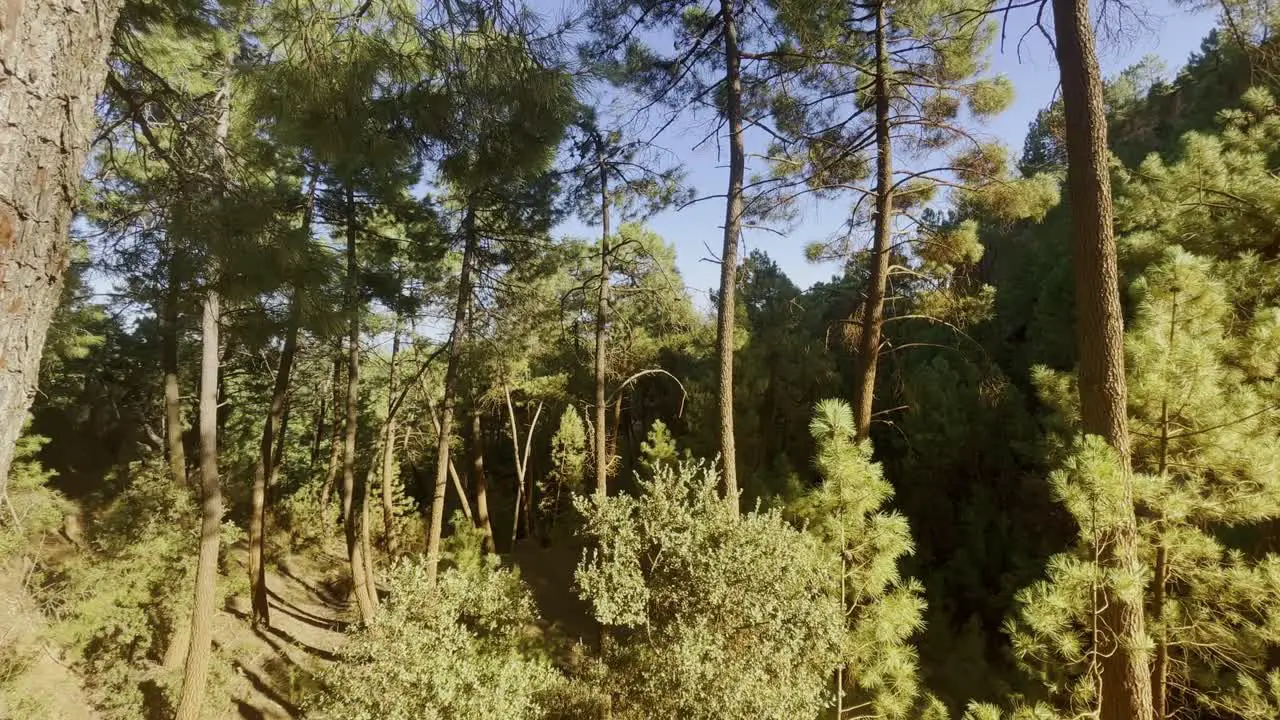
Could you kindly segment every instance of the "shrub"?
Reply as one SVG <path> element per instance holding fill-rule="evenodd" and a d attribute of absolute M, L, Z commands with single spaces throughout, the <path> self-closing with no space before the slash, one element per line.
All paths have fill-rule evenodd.
<path fill-rule="evenodd" d="M 519 576 L 498 566 L 497 557 L 481 554 L 476 534 L 458 531 L 450 541 L 452 564 L 440 573 L 436 587 L 428 582 L 426 561 L 419 555 L 402 558 L 388 573 L 389 599 L 370 626 L 356 631 L 341 651 L 341 660 L 323 677 L 328 689 L 309 703 L 313 717 L 349 720 L 443 720 L 450 717 L 477 720 L 519 720 L 545 717 L 564 679 L 536 649 L 536 614 L 531 596 Z"/>
<path fill-rule="evenodd" d="M 40 595 L 56 620 L 51 632 L 69 650 L 86 682 L 93 702 L 106 717 L 135 718 L 166 714 L 180 679 L 180 667 L 165 668 L 161 664 L 169 642 L 189 624 L 198 536 L 198 510 L 188 490 L 176 487 L 161 468 L 137 462 L 129 467 L 123 490 L 95 515 L 89 527 L 89 551 L 69 558 L 63 565 L 46 573 Z M 226 698 L 225 686 L 231 670 L 215 658 L 208 696 Z M 242 572 L 218 578 L 219 607 L 228 594 L 243 590 Z M 229 547 L 241 533 L 232 525 L 224 525 L 224 547 Z"/>
<path fill-rule="evenodd" d="M 603 682 L 615 698 L 614 718 L 677 717 L 688 720 L 744 720 L 814 718 L 829 701 L 827 686 L 838 663 L 843 624 L 837 587 L 839 567 L 834 556 L 823 551 L 815 537 L 791 527 L 777 512 L 755 512 L 740 516 L 716 494 L 717 476 L 706 464 L 658 465 L 652 480 L 641 480 L 639 497 L 579 498 L 576 505 L 585 519 L 584 533 L 595 550 L 588 553 L 576 571 L 579 590 L 600 623 L 612 629 L 614 638 L 602 647 Z"/>

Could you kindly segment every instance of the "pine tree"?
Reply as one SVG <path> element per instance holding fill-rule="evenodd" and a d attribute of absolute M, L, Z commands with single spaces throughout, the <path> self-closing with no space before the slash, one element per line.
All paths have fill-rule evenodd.
<path fill-rule="evenodd" d="M 888 300 L 893 276 L 921 277 L 919 270 L 904 267 L 902 245 L 894 238 L 908 228 L 918 235 L 916 246 L 949 257 L 952 267 L 973 263 L 981 249 L 971 225 L 924 212 L 941 186 L 956 187 L 970 204 L 985 198 L 985 206 L 1005 211 L 991 216 L 1010 218 L 1034 216 L 1057 199 L 1047 178 L 1019 181 L 1009 178 L 1004 149 L 977 141 L 961 117 L 977 123 L 1001 113 L 1012 99 L 1012 86 L 1004 76 L 988 76 L 986 56 L 995 36 L 995 24 L 984 16 L 991 4 L 980 0 L 956 0 L 930 3 L 847 2 L 779 4 L 777 20 L 786 33 L 776 47 L 758 55 L 789 80 L 769 101 L 778 125 L 772 150 L 772 174 L 757 203 L 761 212 L 793 211 L 797 200 L 811 193 L 829 197 L 850 192 L 854 198 L 847 228 L 831 242 L 811 247 L 810 257 L 836 257 L 860 267 L 859 308 L 852 318 L 855 352 L 854 410 L 860 436 L 867 437 L 873 417 L 878 363 L 883 347 Z M 870 225 L 870 249 L 855 253 L 852 246 L 858 230 Z M 894 167 L 905 159 L 911 163 L 905 170 Z"/>
<path fill-rule="evenodd" d="M 943 712 L 936 701 L 920 697 L 916 651 L 908 642 L 923 626 L 924 605 L 921 585 L 900 575 L 899 562 L 914 550 L 906 518 L 884 509 L 892 495 L 892 487 L 883 479 L 880 466 L 871 461 L 868 443 L 857 440 L 857 427 L 850 406 L 839 400 L 825 400 L 817 404 L 811 428 L 817 447 L 816 465 L 822 477 L 822 485 L 796 502 L 791 511 L 838 560 L 838 595 L 845 610 L 845 638 L 836 677 L 836 718 L 849 713 L 876 718 L 932 717 Z"/>
<path fill-rule="evenodd" d="M 1242 109 L 1226 112 L 1221 135 L 1187 134 L 1175 163 L 1151 156 L 1135 171 L 1123 171 L 1118 206 L 1124 260 L 1136 276 L 1130 285 L 1135 317 L 1125 337 L 1128 379 L 1128 418 L 1132 431 L 1133 497 L 1139 508 L 1137 527 L 1138 576 L 1099 567 L 1099 555 L 1126 505 L 1122 493 L 1124 465 L 1106 447 L 1087 443 L 1074 450 L 1054 485 L 1082 529 L 1077 551 L 1053 559 L 1049 580 L 1024 592 L 1022 615 L 1014 626 L 1015 647 L 1051 684 L 1060 703 L 1087 708 L 1096 698 L 1095 665 L 1100 648 L 1091 611 L 1091 594 L 1108 582 L 1143 602 L 1151 614 L 1153 704 L 1158 718 L 1193 712 L 1261 719 L 1276 714 L 1275 673 L 1265 648 L 1276 643 L 1276 556 L 1257 552 L 1234 537 L 1249 527 L 1254 535 L 1280 514 L 1280 486 L 1275 482 L 1277 421 L 1273 379 L 1280 370 L 1273 351 L 1280 336 L 1274 273 L 1257 260 L 1257 241 L 1270 245 L 1267 217 L 1248 198 L 1270 199 L 1269 151 L 1278 130 L 1269 95 L 1251 90 Z M 1077 427 L 1081 413 L 1072 397 L 1073 379 L 1041 370 L 1042 395 L 1058 408 L 1068 427 Z"/>

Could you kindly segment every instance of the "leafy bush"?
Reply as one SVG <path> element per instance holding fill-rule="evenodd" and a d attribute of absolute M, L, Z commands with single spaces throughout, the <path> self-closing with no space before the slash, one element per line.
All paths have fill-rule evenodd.
<path fill-rule="evenodd" d="M 497 557 L 480 554 L 478 535 L 459 530 L 450 542 L 451 567 L 442 570 L 435 587 L 428 581 L 426 560 L 419 555 L 401 559 L 388 574 L 389 599 L 370 626 L 356 631 L 341 651 L 341 660 L 324 677 L 328 689 L 310 703 L 311 717 L 351 720 L 425 720 L 455 718 L 474 720 L 515 720 L 546 717 L 565 679 L 536 650 L 536 614 L 531 596 L 519 576 L 499 567 Z"/>
<path fill-rule="evenodd" d="M 124 489 L 96 514 L 89 528 L 89 552 L 70 557 L 67 562 L 45 574 L 41 597 L 56 619 L 52 633 L 68 649 L 86 680 L 92 700 L 106 717 L 135 718 L 165 713 L 180 680 L 180 664 L 165 668 L 162 664 L 169 642 L 186 629 L 190 617 L 199 527 L 198 510 L 188 490 L 174 486 L 162 468 L 136 463 L 129 468 Z M 224 697 L 230 668 L 214 659 L 209 697 Z M 236 574 L 219 578 L 219 607 L 226 595 L 243 590 L 244 581 Z M 239 538 L 240 530 L 225 524 L 223 541 L 228 546 Z"/>
<path fill-rule="evenodd" d="M 579 498 L 576 505 L 585 519 L 584 533 L 593 547 L 576 571 L 579 590 L 600 623 L 613 629 L 613 641 L 604 643 L 601 659 L 606 671 L 601 681 L 615 699 L 615 718 L 677 717 L 689 720 L 742 720 L 814 718 L 829 701 L 827 687 L 839 660 L 843 626 L 838 590 L 838 561 L 813 536 L 793 528 L 777 512 L 755 512 L 740 516 L 717 493 L 717 474 L 705 464 L 681 463 L 677 466 L 658 464 L 652 480 L 641 480 L 639 497 Z"/>
<path fill-rule="evenodd" d="M 24 434 L 17 442 L 5 496 L 0 502 L 0 564 L 40 544 L 40 539 L 58 528 L 68 507 L 67 502 L 59 493 L 46 485 L 55 474 L 43 468 L 36 457 L 41 447 L 48 442 L 47 438 Z"/>

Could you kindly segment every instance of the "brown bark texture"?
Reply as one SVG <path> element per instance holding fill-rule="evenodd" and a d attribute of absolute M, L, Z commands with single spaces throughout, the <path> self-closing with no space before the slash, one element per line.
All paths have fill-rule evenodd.
<path fill-rule="evenodd" d="M 296 295 L 291 301 L 290 317 L 275 379 L 268 415 L 264 423 L 258 456 L 256 461 L 251 498 L 251 518 L 249 538 L 249 570 L 253 624 L 269 625 L 269 606 L 265 578 L 264 546 L 266 531 L 266 493 L 269 479 L 274 477 L 278 461 L 275 452 L 276 439 L 281 433 L 293 362 L 296 354 L 300 321 Z"/>
<path fill-rule="evenodd" d="M 874 397 L 887 291 L 893 218 L 893 154 L 890 118 L 890 91 L 889 84 L 890 62 L 887 44 L 887 10 L 885 2 L 880 2 L 876 10 L 875 41 L 875 133 L 877 153 L 877 175 L 869 278 L 862 313 L 862 324 L 858 343 L 853 407 L 857 438 L 868 438 L 873 415 Z"/>
<path fill-rule="evenodd" d="M 743 203 L 743 187 L 745 168 L 742 113 L 742 90 L 740 73 L 741 53 L 738 44 L 737 14 L 738 8 L 736 0 L 721 0 L 726 69 L 725 76 L 727 117 L 730 158 L 717 313 L 718 405 L 723 493 L 736 512 L 738 505 L 738 486 L 736 474 L 736 446 L 734 432 L 734 388 L 733 383 L 734 361 L 736 275 Z"/>
<path fill-rule="evenodd" d="M 400 341 L 398 316 L 394 330 L 388 385 L 388 403 L 386 423 L 383 430 L 384 440 L 381 475 L 381 500 L 384 524 L 384 533 L 387 552 L 393 557 L 398 553 L 399 545 L 395 525 L 394 499 L 392 489 L 395 471 L 395 443 L 397 431 L 395 417 L 396 365 Z"/>
<path fill-rule="evenodd" d="M 348 325 L 347 350 L 346 417 L 342 459 L 344 527 L 353 592 L 362 622 L 367 623 L 373 619 L 375 612 L 374 598 L 364 552 L 363 527 L 365 495 L 365 483 L 358 481 L 355 467 L 359 401 L 360 331 L 358 285 L 358 264 L 356 254 L 357 230 L 354 219 L 355 210 L 353 192 L 347 189 L 347 303 Z"/>
<path fill-rule="evenodd" d="M 1124 509 L 1113 530 L 1100 540 L 1102 564 L 1124 571 L 1136 571 L 1139 567 L 1129 468 L 1129 446 L 1123 346 L 1123 326 L 1108 161 L 1107 133 L 1101 80 L 1087 0 L 1053 0 L 1056 43 L 1066 124 L 1068 163 L 1068 191 L 1071 214 L 1079 355 L 1079 387 L 1083 431 L 1103 438 L 1115 449 L 1124 466 Z M 1103 629 L 1099 651 L 1101 667 L 1100 720 L 1150 720 L 1153 716 L 1152 682 L 1147 654 L 1143 604 L 1106 589 L 1101 600 L 1100 625 Z"/>
<path fill-rule="evenodd" d="M 466 338 L 472 295 L 471 276 L 479 239 L 476 231 L 474 209 L 468 207 L 463 219 L 464 247 L 453 324 L 450 335 L 450 345 L 443 389 L 443 404 L 440 415 L 440 425 L 437 435 L 437 459 L 427 541 L 427 569 L 429 581 L 435 583 L 440 560 L 440 549 L 443 532 L 445 502 L 447 495 L 448 472 L 451 460 L 451 441 L 457 396 L 458 380 L 463 348 Z"/>
<path fill-rule="evenodd" d="M 484 464 L 484 442 L 482 428 L 481 410 L 474 406 L 471 410 L 469 440 L 472 468 L 471 474 L 473 490 L 476 499 L 475 514 L 475 524 L 483 532 L 482 549 L 486 552 L 495 552 L 494 534 L 489 512 Z"/>
<path fill-rule="evenodd" d="M 0 132 L 0 492 L 4 491 L 17 439 L 34 395 L 46 333 L 58 303 L 69 258 L 69 227 L 88 147 L 95 125 L 94 104 L 104 82 L 113 29 L 124 0 L 65 0 L 61 2 L 6 0 L 0 22 L 0 114 L 6 125 Z"/>
<path fill-rule="evenodd" d="M 213 615 L 216 610 L 216 582 L 223 507 L 217 461 L 217 413 L 220 358 L 218 354 L 220 310 L 220 302 L 217 291 L 207 290 L 203 303 L 201 367 L 198 419 L 200 444 L 200 478 L 202 519 L 189 644 L 184 669 L 182 688 L 176 715 L 177 720 L 197 720 L 201 715 L 211 653 Z"/>

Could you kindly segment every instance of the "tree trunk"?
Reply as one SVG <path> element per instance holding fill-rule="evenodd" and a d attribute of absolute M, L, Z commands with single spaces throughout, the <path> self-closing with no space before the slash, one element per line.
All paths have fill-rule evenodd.
<path fill-rule="evenodd" d="M 396 364 L 400 341 L 399 332 L 399 317 L 397 316 L 393 332 L 393 339 L 388 386 L 388 405 L 386 423 L 384 430 L 384 445 L 381 481 L 381 496 L 386 547 L 388 554 L 393 557 L 398 553 L 399 546 L 395 528 L 395 513 L 393 501 L 392 484 L 394 480 L 396 425 L 394 416 L 395 408 L 394 400 L 395 396 Z"/>
<path fill-rule="evenodd" d="M 876 201 L 868 284 L 864 301 L 862 324 L 857 351 L 854 408 L 856 434 L 859 439 L 866 439 L 869 435 L 872 418 L 878 361 L 882 332 L 892 238 L 893 193 L 893 164 L 890 116 L 890 91 L 889 84 L 890 62 L 887 45 L 887 9 L 883 1 L 876 8 L 875 42 L 876 74 L 874 83 L 875 105 L 875 133 L 877 149 L 877 174 Z"/>
<path fill-rule="evenodd" d="M 213 617 L 216 610 L 216 585 L 222 513 L 222 501 L 217 464 L 217 394 L 220 359 L 218 351 L 220 307 L 217 292 L 210 288 L 204 297 L 202 325 L 202 353 L 199 408 L 200 472 L 202 503 L 201 539 L 199 549 L 189 645 L 184 670 L 182 689 L 176 716 L 177 720 L 197 720 L 201 716 L 211 651 Z"/>
<path fill-rule="evenodd" d="M 4 108 L 5 127 L 0 133 L 0 177 L 6 179 L 0 191 L 0 495 L 5 491 L 15 445 L 35 391 L 46 333 L 60 298 L 69 250 L 68 234 L 89 142 L 95 126 L 94 103 L 104 82 L 113 29 L 124 0 L 91 0 L 79 4 L 9 0 L 0 23 L 0 108 Z"/>
<path fill-rule="evenodd" d="M 730 155 L 728 184 L 717 314 L 718 401 L 723 492 L 736 513 L 738 506 L 738 487 L 736 473 L 736 448 L 734 432 L 734 388 L 735 300 L 738 247 L 741 230 L 742 199 L 745 164 L 743 137 L 740 65 L 741 56 L 738 45 L 736 0 L 721 0 L 720 5 L 724 26 L 725 74 L 727 114 Z"/>
<path fill-rule="evenodd" d="M 1114 531 L 1102 539 L 1102 563 L 1122 571 L 1137 571 L 1140 567 L 1136 544 L 1136 521 L 1132 504 L 1123 345 L 1123 328 L 1108 165 L 1107 133 L 1101 82 L 1087 0 L 1053 0 L 1053 11 L 1067 134 L 1069 200 L 1071 211 L 1080 368 L 1079 385 L 1083 431 L 1103 437 L 1115 450 L 1122 463 L 1123 509 Z M 1150 720 L 1154 716 L 1149 660 L 1143 649 L 1146 641 L 1142 602 L 1107 588 L 1103 594 L 1102 626 L 1109 629 L 1098 649 L 1101 657 L 1101 720 Z"/>
<path fill-rule="evenodd" d="M 190 637 L 181 693 L 174 720 L 197 720 L 202 714 L 211 651 L 213 617 L 216 610 L 216 588 L 222 515 L 222 498 L 217 464 L 218 452 L 217 442 L 223 416 L 219 403 L 223 399 L 219 352 L 220 297 L 214 284 L 219 278 L 219 267 L 211 262 L 207 274 L 202 316 L 202 344 L 199 409 L 200 465 L 202 505 L 201 539 L 198 554 Z M 218 118 L 210 149 L 217 163 L 215 171 L 223 182 L 227 179 L 226 146 L 231 124 L 232 50 L 228 47 L 219 88 L 214 100 Z M 225 202 L 225 191 L 219 188 L 219 201 Z M 219 212 L 227 209 L 220 205 Z"/>
<path fill-rule="evenodd" d="M 463 347 L 466 337 L 472 297 L 471 276 L 478 239 L 476 231 L 474 210 L 468 202 L 463 221 L 464 246 L 453 325 L 451 330 L 449 355 L 444 382 L 444 395 L 437 441 L 437 461 L 427 543 L 427 569 L 429 581 L 434 584 L 438 571 L 447 487 L 452 427 L 455 410 L 458 376 Z"/>
<path fill-rule="evenodd" d="M 327 510 L 332 497 L 336 480 L 342 464 L 345 415 L 339 413 L 339 408 L 345 408 L 345 394 L 342 382 L 342 369 L 344 362 L 341 343 L 339 340 L 335 349 L 332 379 L 333 399 L 332 403 L 333 413 L 329 460 L 321 495 L 322 509 Z"/>
<path fill-rule="evenodd" d="M 355 463 L 357 435 L 359 395 L 360 328 L 358 284 L 358 267 L 356 253 L 357 229 L 355 223 L 354 193 L 349 187 L 346 192 L 347 208 L 347 243 L 346 248 L 347 270 L 346 306 L 348 327 L 347 349 L 346 418 L 343 448 L 342 472 L 343 476 L 343 509 L 344 527 L 352 585 L 362 622 L 367 623 L 373 619 L 375 612 L 364 553 L 362 531 L 363 505 L 365 501 L 364 482 L 357 482 Z"/>
<path fill-rule="evenodd" d="M 519 528 L 522 510 L 524 511 L 526 537 L 532 536 L 531 511 L 531 492 L 528 487 L 527 475 L 530 452 L 533 436 L 543 405 L 539 402 L 528 431 L 528 436 L 522 449 L 519 437 L 519 430 L 509 387 L 504 383 L 504 392 L 510 425 L 511 435 L 517 474 L 517 480 L 510 548 L 514 550 Z"/>
<path fill-rule="evenodd" d="M 476 500 L 475 517 L 476 526 L 483 532 L 482 549 L 491 553 L 495 551 L 494 535 L 488 507 L 486 481 L 484 467 L 484 443 L 481 422 L 481 412 L 474 404 L 471 410 L 469 441 L 472 466 L 472 485 Z"/>
<path fill-rule="evenodd" d="M 600 158 L 599 164 L 602 220 L 599 281 L 595 335 L 595 357 L 594 372 L 595 394 L 595 414 L 594 441 L 596 480 L 596 494 L 603 498 L 607 495 L 607 480 L 610 458 L 607 446 L 606 407 L 606 382 L 607 360 L 606 348 L 610 285 L 609 261 L 610 205 L 608 189 L 607 167 L 604 156 L 603 141 L 598 138 Z"/>
<path fill-rule="evenodd" d="M 468 521 L 474 523 L 475 521 L 468 499 L 452 458 L 450 458 L 448 471 L 456 492 L 459 496 L 459 504 L 464 515 Z M 427 403 L 432 420 L 433 426 L 436 433 L 440 433 L 440 423 L 434 405 L 428 396 Z M 408 430 L 406 429 L 405 437 L 407 441 Z"/>
<path fill-rule="evenodd" d="M 171 478 L 175 485 L 183 486 L 187 484 L 185 451 L 183 436 L 179 374 L 179 314 L 178 307 L 181 291 L 178 285 L 179 272 L 177 267 L 179 256 L 175 248 L 168 257 L 167 284 L 161 322 L 161 361 L 163 370 L 166 454 Z"/>
<path fill-rule="evenodd" d="M 300 321 L 298 292 L 295 288 L 291 303 L 289 323 L 274 383 L 268 416 L 264 423 L 258 456 L 255 467 L 251 504 L 251 518 L 249 538 L 249 569 L 253 624 L 269 626 L 269 606 L 265 578 L 264 545 L 266 530 L 266 491 L 269 478 L 274 477 L 277 460 L 275 453 L 277 435 L 281 433 L 292 366 L 296 352 Z"/>
<path fill-rule="evenodd" d="M 327 400 L 323 393 L 319 393 L 317 398 L 318 404 L 314 417 L 313 428 L 313 433 L 310 453 L 309 472 L 314 470 L 318 461 L 322 444 L 328 409 Z"/>

